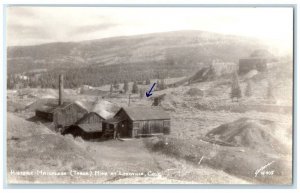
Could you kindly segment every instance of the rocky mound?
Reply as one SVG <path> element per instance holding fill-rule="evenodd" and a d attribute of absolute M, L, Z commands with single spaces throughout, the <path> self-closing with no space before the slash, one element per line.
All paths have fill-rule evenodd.
<path fill-rule="evenodd" d="M 281 140 L 274 134 L 276 129 L 275 122 L 267 120 L 259 120 L 246 118 L 242 118 L 238 120 L 230 123 L 224 124 L 210 131 L 206 135 L 206 139 L 211 142 L 223 145 L 233 146 L 240 147 L 245 147 L 257 150 L 261 152 L 266 152 L 270 153 L 271 152 L 286 153 L 287 151 L 285 146 L 283 145 Z"/>

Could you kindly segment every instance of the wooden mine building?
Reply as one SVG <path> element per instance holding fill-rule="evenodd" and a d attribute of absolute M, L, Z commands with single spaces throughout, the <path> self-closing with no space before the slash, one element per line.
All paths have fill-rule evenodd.
<path fill-rule="evenodd" d="M 59 82 L 59 99 L 57 104 L 44 104 L 36 109 L 35 112 L 36 117 L 37 117 L 41 118 L 50 122 L 53 122 L 56 129 L 61 128 L 65 128 L 75 123 L 87 114 L 88 112 L 86 109 L 75 103 L 71 102 L 64 102 L 63 99 L 63 77 L 64 76 L 60 75 Z"/>
<path fill-rule="evenodd" d="M 112 133 L 118 137 L 125 138 L 131 138 L 136 137 L 157 135 L 170 134 L 170 116 L 166 112 L 161 109 L 157 108 L 137 107 L 127 107 L 125 108 L 121 108 L 116 114 L 113 118 L 103 121 L 102 127 L 103 131 L 103 135 L 105 138 L 105 135 L 111 136 Z"/>
<path fill-rule="evenodd" d="M 75 103 L 69 102 L 65 102 L 61 105 L 57 105 L 45 104 L 44 106 L 37 108 L 35 112 L 37 117 L 39 117 L 54 123 L 55 127 L 58 128 L 63 128 L 71 125 L 75 123 L 84 116 L 87 112 L 84 108 Z"/>

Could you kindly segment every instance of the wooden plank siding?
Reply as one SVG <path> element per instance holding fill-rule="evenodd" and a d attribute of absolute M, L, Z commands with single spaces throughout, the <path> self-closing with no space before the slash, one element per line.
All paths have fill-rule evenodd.
<path fill-rule="evenodd" d="M 133 135 L 134 137 L 139 135 L 156 134 L 169 134 L 170 132 L 170 120 L 148 120 L 144 121 L 134 121 L 133 124 Z"/>
<path fill-rule="evenodd" d="M 121 108 L 111 120 L 107 120 L 103 122 L 103 128 L 104 134 L 106 130 L 112 130 L 120 137 L 132 137 L 130 138 L 150 135 L 163 134 L 170 134 L 170 117 L 160 110 L 149 109 L 145 109 L 140 107 L 135 107 L 130 109 L 128 108 Z"/>
<path fill-rule="evenodd" d="M 53 114 L 51 113 L 41 111 L 37 110 L 36 112 L 36 116 L 52 122 L 53 120 Z"/>
<path fill-rule="evenodd" d="M 117 129 L 120 134 L 121 137 L 133 137 L 132 132 L 133 124 L 132 126 L 132 121 L 131 121 L 129 116 L 123 111 L 119 111 L 116 116 L 117 116 L 120 121 L 117 125 Z"/>
<path fill-rule="evenodd" d="M 67 127 L 75 123 L 84 116 L 87 112 L 87 111 L 75 104 L 71 104 L 64 108 L 59 108 L 55 110 L 53 118 L 53 122 L 54 122 L 56 127 Z"/>

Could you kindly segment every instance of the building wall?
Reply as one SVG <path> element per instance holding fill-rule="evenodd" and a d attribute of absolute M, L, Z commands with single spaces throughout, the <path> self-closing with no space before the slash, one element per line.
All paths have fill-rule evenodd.
<path fill-rule="evenodd" d="M 117 125 L 117 131 L 120 135 L 120 137 L 133 137 L 132 134 L 132 122 L 129 117 L 126 113 L 127 112 L 121 111 L 116 115 L 115 115 L 120 121 Z"/>
<path fill-rule="evenodd" d="M 102 132 L 86 132 L 80 128 L 80 127 L 76 125 L 73 125 L 69 127 L 62 133 L 64 135 L 69 134 L 73 135 L 75 137 L 81 137 L 83 139 L 88 140 L 93 139 L 97 139 L 101 138 Z"/>
<path fill-rule="evenodd" d="M 52 113 L 42 112 L 43 111 L 36 110 L 35 114 L 36 116 L 44 119 L 49 121 L 53 121 L 53 114 Z"/>
<path fill-rule="evenodd" d="M 132 121 L 128 119 L 127 119 L 125 120 L 124 120 L 118 123 L 117 127 L 117 131 L 120 135 L 120 137 L 133 137 L 132 132 Z"/>
<path fill-rule="evenodd" d="M 65 130 L 63 131 L 62 132 L 63 135 L 70 134 L 71 134 L 75 137 L 82 136 L 83 134 L 83 130 L 82 132 L 81 128 L 76 125 L 73 125 L 69 127 Z"/>
<path fill-rule="evenodd" d="M 102 122 L 102 137 L 107 138 L 114 138 L 116 133 L 114 132 L 117 130 L 115 130 L 117 127 L 117 123 L 112 123 Z"/>
<path fill-rule="evenodd" d="M 139 135 L 156 134 L 161 133 L 165 134 L 169 134 L 170 132 L 170 120 L 147 120 L 143 121 L 137 121 L 133 122 L 133 137 L 135 137 Z"/>
<path fill-rule="evenodd" d="M 164 134 L 169 134 L 170 132 L 170 119 L 164 120 L 150 120 L 136 121 L 132 121 L 124 111 L 120 111 L 119 113 L 115 115 L 116 118 L 121 121 L 117 124 L 117 130 L 120 135 L 120 137 L 137 137 L 141 135 L 154 134 L 159 134 L 157 133 Z M 105 129 L 107 126 L 106 122 L 101 129 Z"/>

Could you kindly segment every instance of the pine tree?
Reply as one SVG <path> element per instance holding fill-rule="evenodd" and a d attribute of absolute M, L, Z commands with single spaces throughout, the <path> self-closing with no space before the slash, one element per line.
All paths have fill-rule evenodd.
<path fill-rule="evenodd" d="M 245 92 L 245 96 L 249 97 L 252 96 L 252 84 L 250 80 L 247 82 L 247 84 Z"/>
<path fill-rule="evenodd" d="M 232 85 L 231 90 L 231 96 L 232 102 L 234 98 L 236 98 L 238 102 L 238 99 L 242 97 L 241 92 L 241 91 L 238 78 L 237 72 L 236 71 L 233 75 Z"/>
<path fill-rule="evenodd" d="M 123 89 L 125 93 L 127 93 L 129 88 L 128 83 L 128 81 L 124 81 L 124 85 Z"/>
<path fill-rule="evenodd" d="M 132 87 L 132 93 L 134 94 L 138 93 L 138 87 L 136 82 L 135 81 Z"/>

